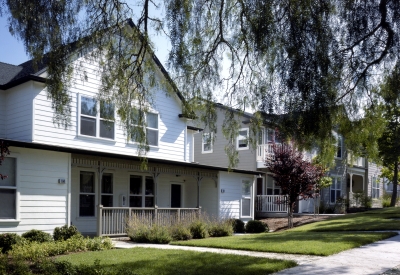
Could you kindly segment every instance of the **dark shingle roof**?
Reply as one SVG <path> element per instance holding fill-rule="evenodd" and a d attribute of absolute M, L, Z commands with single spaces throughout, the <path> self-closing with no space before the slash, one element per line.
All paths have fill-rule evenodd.
<path fill-rule="evenodd" d="M 19 65 L 13 65 L 1 62 L 0 63 L 0 89 L 7 89 L 24 82 L 30 80 L 36 80 L 42 82 L 45 80 L 37 75 L 46 67 L 45 62 L 40 62 L 36 67 L 36 69 L 33 65 L 33 60 L 28 61 L 23 63 Z"/>

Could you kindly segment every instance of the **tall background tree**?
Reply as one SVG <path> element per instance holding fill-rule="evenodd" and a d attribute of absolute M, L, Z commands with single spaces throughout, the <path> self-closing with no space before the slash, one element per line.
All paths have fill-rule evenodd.
<path fill-rule="evenodd" d="M 187 100 L 183 112 L 190 112 L 202 106 L 208 114 L 213 105 L 190 99 L 216 100 L 216 91 L 224 96 L 225 104 L 234 108 L 269 111 L 285 116 L 275 116 L 281 126 L 281 131 L 301 142 L 298 146 L 311 147 L 317 141 L 324 146 L 333 146 L 325 140 L 332 139 L 332 127 L 340 123 L 342 119 L 356 120 L 360 109 L 370 106 L 369 89 L 385 66 L 391 67 L 399 55 L 400 2 L 396 0 L 347 1 L 313 0 L 142 0 L 133 3 L 117 0 L 62 0 L 58 1 L 36 0 L 0 0 L 0 15 L 8 16 L 10 31 L 23 41 L 27 51 L 37 64 L 46 60 L 49 75 L 47 83 L 48 94 L 56 111 L 55 122 L 62 126 L 68 127 L 70 119 L 71 99 L 68 92 L 72 84 L 72 74 L 78 72 L 85 78 L 85 71 L 70 62 L 77 49 L 102 62 L 100 70 L 103 85 L 99 91 L 99 97 L 106 101 L 114 102 L 127 131 L 137 131 L 129 128 L 130 111 L 133 102 L 140 102 L 133 108 L 146 109 L 146 101 L 151 101 L 151 90 L 155 85 L 168 85 L 154 80 L 154 64 L 150 61 L 153 54 L 150 35 L 151 28 L 163 31 L 170 39 L 172 47 L 169 57 L 169 66 L 175 81 Z M 237 136 L 237 122 L 229 109 L 223 132 L 225 137 Z M 237 151 L 228 144 L 226 151 L 232 165 L 237 163 Z M 202 121 L 215 131 L 215 117 L 204 115 Z M 154 8 L 162 6 L 165 10 L 165 18 L 158 17 L 151 13 Z M 138 31 L 127 31 L 126 20 L 132 17 Z M 258 129 L 261 117 L 252 121 L 252 128 Z M 144 152 L 148 149 L 142 140 Z"/>
<path fill-rule="evenodd" d="M 272 174 L 276 184 L 281 190 L 281 194 L 286 196 L 286 201 L 280 203 L 285 203 L 289 207 L 288 216 L 288 227 L 293 228 L 293 213 L 295 205 L 299 200 L 306 199 L 310 199 L 317 195 L 316 190 L 317 185 L 319 184 L 325 173 L 325 169 L 321 166 L 312 164 L 311 161 L 305 160 L 302 153 L 290 145 L 273 145 L 274 157 L 268 160 L 266 164 Z"/>
<path fill-rule="evenodd" d="M 400 63 L 397 63 L 394 69 L 390 74 L 386 76 L 380 90 L 380 94 L 383 98 L 384 116 L 387 122 L 386 126 L 381 136 L 378 141 L 379 147 L 379 155 L 382 159 L 383 165 L 392 170 L 393 176 L 393 189 L 391 201 L 391 206 L 395 206 L 397 197 L 398 174 L 400 158 L 400 80 Z"/>

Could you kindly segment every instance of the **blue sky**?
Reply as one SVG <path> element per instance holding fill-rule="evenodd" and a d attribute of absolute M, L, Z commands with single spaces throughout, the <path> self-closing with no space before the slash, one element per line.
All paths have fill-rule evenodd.
<path fill-rule="evenodd" d="M 15 37 L 11 35 L 7 26 L 7 21 L 4 16 L 0 18 L 0 62 L 16 65 L 20 64 L 30 59 L 26 53 L 24 47 L 23 43 Z M 160 36 L 153 36 L 152 39 L 154 43 L 156 54 L 160 60 L 165 66 L 165 63 L 168 58 L 168 53 L 170 49 L 170 44 L 166 37 Z"/>
<path fill-rule="evenodd" d="M 18 65 L 30 59 L 26 54 L 24 49 L 23 42 L 19 41 L 14 37 L 10 34 L 7 25 L 7 21 L 5 17 L 0 17 L 0 38 L 1 36 L 0 43 L 0 62 L 9 63 L 9 64 Z"/>

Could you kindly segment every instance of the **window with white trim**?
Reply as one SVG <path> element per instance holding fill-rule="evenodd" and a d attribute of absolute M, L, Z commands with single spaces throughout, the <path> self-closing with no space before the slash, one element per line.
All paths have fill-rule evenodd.
<path fill-rule="evenodd" d="M 154 207 L 154 179 L 150 176 L 130 175 L 130 186 L 129 207 Z"/>
<path fill-rule="evenodd" d="M 276 185 L 275 181 L 268 178 L 267 182 L 266 195 L 280 195 L 281 191 L 280 187 Z"/>
<path fill-rule="evenodd" d="M 372 194 L 372 198 L 379 198 L 380 194 L 380 185 L 376 178 L 377 177 L 372 177 L 372 188 L 371 192 Z"/>
<path fill-rule="evenodd" d="M 341 188 L 342 182 L 342 181 L 340 177 L 332 177 L 332 184 L 330 187 L 330 203 L 336 203 L 336 202 L 341 196 L 341 192 L 342 186 Z"/>
<path fill-rule="evenodd" d="M 81 171 L 80 174 L 80 183 L 79 206 L 79 216 L 84 217 L 94 217 L 95 215 L 95 173 L 93 172 Z"/>
<path fill-rule="evenodd" d="M 268 128 L 261 128 L 261 131 L 258 138 L 258 144 L 260 145 L 264 144 L 279 143 L 281 142 L 278 136 L 277 130 L 276 132 L 275 130 Z"/>
<path fill-rule="evenodd" d="M 202 153 L 212 153 L 213 151 L 213 145 L 212 141 L 213 137 L 213 133 L 203 133 L 202 140 Z"/>
<path fill-rule="evenodd" d="M 156 113 L 147 112 L 143 118 L 143 112 L 136 109 L 133 109 L 131 115 L 131 134 L 130 139 L 134 142 L 138 142 L 144 139 L 141 139 L 142 135 L 145 135 L 145 138 L 148 145 L 153 146 L 158 146 L 159 140 L 159 124 L 158 119 L 159 115 Z M 140 125 L 142 122 L 146 126 L 142 128 Z"/>
<path fill-rule="evenodd" d="M 336 156 L 334 157 L 338 158 L 342 158 L 343 154 L 343 139 L 341 135 L 337 135 L 336 138 L 336 148 L 337 146 Z"/>
<path fill-rule="evenodd" d="M 113 140 L 115 136 L 114 109 L 114 104 L 101 101 L 100 103 L 94 98 L 89 97 L 85 96 L 80 96 L 80 124 L 79 131 L 80 135 L 109 139 Z"/>
<path fill-rule="evenodd" d="M 252 199 L 251 198 L 252 184 L 251 180 L 247 179 L 243 179 L 241 182 L 242 188 L 241 210 L 241 216 L 244 217 L 251 217 L 251 208 L 252 202 L 251 204 Z"/>
<path fill-rule="evenodd" d="M 242 150 L 249 149 L 249 140 L 248 142 L 249 136 L 249 129 L 247 128 L 243 128 L 239 130 L 239 134 L 237 138 L 237 145 L 236 143 L 237 150 Z"/>
<path fill-rule="evenodd" d="M 101 188 L 101 204 L 105 207 L 113 207 L 113 174 L 109 173 L 103 173 L 102 177 Z"/>
<path fill-rule="evenodd" d="M 10 219 L 16 219 L 17 203 L 17 195 L 16 172 L 16 158 L 10 157 L 5 158 L 0 167 L 1 174 L 8 176 L 2 180 L 0 178 L 0 221 Z"/>

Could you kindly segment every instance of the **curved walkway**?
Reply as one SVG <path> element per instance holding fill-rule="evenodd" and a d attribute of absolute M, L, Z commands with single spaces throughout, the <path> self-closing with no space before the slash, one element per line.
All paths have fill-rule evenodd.
<path fill-rule="evenodd" d="M 182 246 L 132 243 L 133 242 L 122 240 L 112 240 L 116 248 L 123 248 L 144 247 L 164 249 L 177 249 L 204 252 L 208 252 L 226 254 L 231 254 L 278 259 L 287 260 L 292 260 L 300 264 L 293 268 L 287 269 L 275 274 L 286 274 L 307 275 L 311 274 L 332 275 L 340 274 L 359 275 L 378 275 L 383 273 L 388 270 L 400 265 L 400 230 L 397 236 L 357 248 L 344 251 L 340 253 L 326 257 L 305 255 L 274 253 L 258 252 L 235 250 L 211 248 Z"/>

